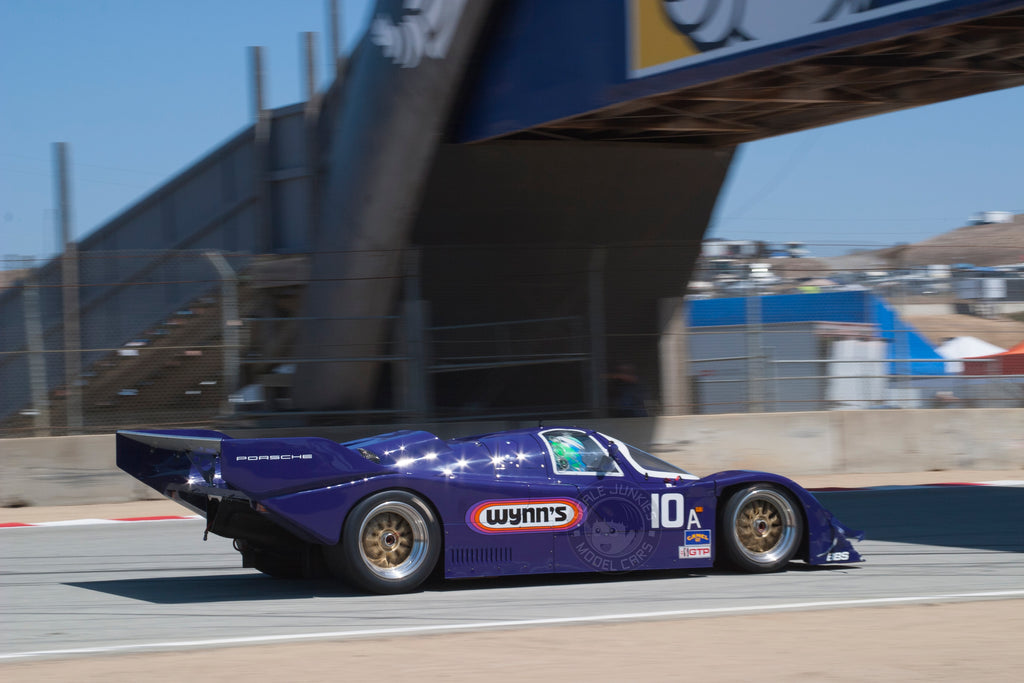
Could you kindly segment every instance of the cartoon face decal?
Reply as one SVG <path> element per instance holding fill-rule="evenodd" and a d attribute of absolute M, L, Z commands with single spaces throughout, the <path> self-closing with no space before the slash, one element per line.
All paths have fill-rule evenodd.
<path fill-rule="evenodd" d="M 872 9 L 877 0 L 774 0 L 770 2 L 741 0 L 661 0 L 664 11 L 677 30 L 689 37 L 701 52 L 707 51 L 745 41 L 769 41 L 791 34 L 795 26 L 809 26 Z"/>

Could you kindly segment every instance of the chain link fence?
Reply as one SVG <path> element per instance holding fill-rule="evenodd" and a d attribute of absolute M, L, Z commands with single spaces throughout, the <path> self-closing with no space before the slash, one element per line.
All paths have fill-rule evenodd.
<path fill-rule="evenodd" d="M 1001 408 L 1024 407 L 1024 343 L 1008 350 L 984 343 L 969 334 L 972 320 L 983 337 L 992 329 L 991 320 L 967 315 L 933 313 L 942 306 L 936 299 L 896 305 L 884 297 L 864 289 L 858 290 L 692 301 L 689 325 L 686 331 L 693 413 L 777 412 L 849 409 L 960 408 Z M 1024 324 L 1003 316 L 1000 338 L 1024 341 Z M 942 341 L 971 340 L 959 354 L 947 352 Z M 949 299 L 944 306 L 954 312 L 955 300 Z M 916 316 L 914 311 L 923 309 L 933 314 Z M 911 324 L 916 318 L 924 324 L 920 329 Z"/>
<path fill-rule="evenodd" d="M 0 306 L 0 437 L 108 432 L 133 427 L 215 427 L 230 423 L 266 427 L 459 419 L 571 419 L 601 416 L 895 408 L 1024 407 L 1024 366 L 1015 365 L 1014 355 L 943 361 L 922 336 L 947 337 L 943 329 L 914 330 L 894 314 L 872 317 L 865 302 L 863 319 L 851 323 L 850 304 L 824 302 L 812 315 L 806 311 L 815 294 L 724 299 L 721 311 L 694 322 L 693 309 L 707 302 L 670 300 L 669 318 L 683 323 L 664 327 L 660 335 L 603 333 L 602 317 L 625 313 L 580 302 L 577 315 L 431 324 L 429 302 L 403 297 L 390 315 L 347 321 L 383 323 L 389 332 L 379 345 L 345 361 L 379 365 L 375 404 L 356 410 L 297 411 L 295 372 L 300 363 L 339 362 L 296 355 L 303 323 L 326 321 L 303 318 L 302 300 L 310 276 L 306 256 L 257 256 L 201 251 L 91 251 L 13 273 L 7 268 Z M 640 345 L 663 349 L 659 363 L 635 367 L 610 351 L 641 336 Z M 780 320 L 777 307 L 805 310 L 802 319 Z M 675 357 L 664 354 L 665 347 L 681 349 Z M 629 412 L 616 412 L 628 400 Z"/>
<path fill-rule="evenodd" d="M 121 251 L 68 255 L 40 267 L 28 269 L 0 294 L 0 383 L 5 389 L 0 396 L 0 428 L 5 436 L 110 431 L 120 426 L 205 424 L 221 411 L 237 371 L 239 320 L 236 270 L 244 267 L 248 258 L 209 252 L 145 252 Z"/>

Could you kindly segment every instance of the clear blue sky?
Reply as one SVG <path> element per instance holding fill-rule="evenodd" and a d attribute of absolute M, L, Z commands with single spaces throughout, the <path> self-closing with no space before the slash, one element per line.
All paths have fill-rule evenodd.
<path fill-rule="evenodd" d="M 64 140 L 71 145 L 73 229 L 77 237 L 86 235 L 249 124 L 251 115 L 247 45 L 265 45 L 268 105 L 277 107 L 303 100 L 299 33 L 318 31 L 319 75 L 326 82 L 327 2 L 317 0 L 0 0 L 0 267 L 8 254 L 46 257 L 56 252 L 51 143 Z M 970 214 L 980 210 L 1024 211 L 1024 87 L 755 142 L 742 148 L 717 208 L 709 236 L 776 241 L 803 240 L 819 255 L 842 253 L 853 248 L 916 241 L 963 225 Z M 370 18 L 370 0 L 341 0 L 347 46 L 351 46 Z"/>

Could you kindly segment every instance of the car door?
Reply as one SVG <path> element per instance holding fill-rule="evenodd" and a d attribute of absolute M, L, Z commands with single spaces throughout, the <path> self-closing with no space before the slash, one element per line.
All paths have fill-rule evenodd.
<path fill-rule="evenodd" d="M 465 483 L 454 505 L 458 512 L 446 526 L 446 577 L 454 578 L 511 574 L 550 573 L 553 569 L 551 531 L 572 522 L 572 516 L 582 516 L 571 507 L 575 502 L 557 500 L 534 491 L 534 484 L 548 480 L 548 459 L 540 457 L 535 439 L 529 433 L 479 438 L 464 445 L 486 449 L 490 476 Z"/>
<path fill-rule="evenodd" d="M 583 513 L 583 521 L 554 535 L 554 567 L 557 572 L 592 571 L 618 573 L 646 569 L 709 566 L 713 560 L 710 527 L 714 514 L 714 499 L 712 490 L 696 481 L 645 470 L 631 457 L 629 446 L 594 431 L 564 428 L 542 431 L 540 435 L 548 450 L 552 468 L 548 491 L 551 496 L 575 497 Z"/>
<path fill-rule="evenodd" d="M 622 465 L 599 436 L 590 430 L 570 428 L 554 428 L 538 432 L 549 460 L 551 473 L 547 483 L 534 487 L 534 497 L 570 501 L 579 515 L 572 523 L 552 533 L 555 572 L 628 571 L 644 564 L 651 549 L 645 539 L 647 510 L 645 493 L 637 487 L 636 481 L 627 476 Z"/>

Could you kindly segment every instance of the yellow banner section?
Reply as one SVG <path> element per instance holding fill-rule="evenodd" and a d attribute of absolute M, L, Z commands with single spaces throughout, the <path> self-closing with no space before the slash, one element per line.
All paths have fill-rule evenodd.
<path fill-rule="evenodd" d="M 662 6 L 661 0 L 628 0 L 631 33 L 630 40 L 630 63 L 631 71 L 635 72 L 688 57 L 700 53 L 690 39 L 679 31 L 670 21 Z"/>

